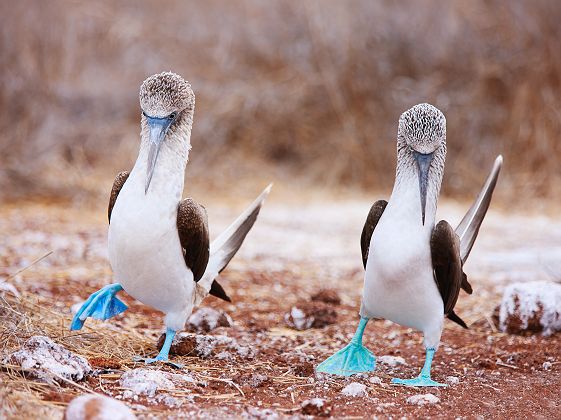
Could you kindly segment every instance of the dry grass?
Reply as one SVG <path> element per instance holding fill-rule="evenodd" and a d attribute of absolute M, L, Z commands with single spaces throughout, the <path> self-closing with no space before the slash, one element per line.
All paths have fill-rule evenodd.
<path fill-rule="evenodd" d="M 130 166 L 138 140 L 138 86 L 148 74 L 171 68 L 191 80 L 198 96 L 193 140 L 196 155 L 189 173 L 196 178 L 208 167 L 223 169 L 224 177 L 252 177 L 257 167 L 265 178 L 297 178 L 330 185 L 385 186 L 392 182 L 396 123 L 399 114 L 413 104 L 428 100 L 444 110 L 448 119 L 449 157 L 444 192 L 457 195 L 475 191 L 495 154 L 504 153 L 506 164 L 498 195 L 507 198 L 520 191 L 535 197 L 561 197 L 561 168 L 558 164 L 561 129 L 561 53 L 557 43 L 561 36 L 561 9 L 555 1 L 471 2 L 446 2 L 426 0 L 412 4 L 365 1 L 260 1 L 226 2 L 166 1 L 80 2 L 23 0 L 14 4 L 4 2 L 0 7 L 0 60 L 3 70 L 0 79 L 0 183 L 14 194 L 72 195 L 74 185 L 89 189 L 93 169 L 109 165 L 112 171 Z"/>

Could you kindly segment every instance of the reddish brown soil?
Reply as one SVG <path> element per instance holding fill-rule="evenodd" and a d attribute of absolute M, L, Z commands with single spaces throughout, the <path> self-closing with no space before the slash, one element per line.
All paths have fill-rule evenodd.
<path fill-rule="evenodd" d="M 222 273 L 221 282 L 232 298 L 232 305 L 210 297 L 203 304 L 228 312 L 235 322 L 233 327 L 215 329 L 210 335 L 222 334 L 252 345 L 257 354 L 252 358 L 235 357 L 231 360 L 219 360 L 214 354 L 207 358 L 172 356 L 172 361 L 183 363 L 185 372 L 209 377 L 206 386 L 194 384 L 184 389 L 182 395 L 174 394 L 183 403 L 179 408 L 152 402 L 141 396 L 137 401 L 126 400 L 142 418 L 149 414 L 164 418 L 181 414 L 194 417 L 240 417 L 246 415 L 266 418 L 267 409 L 280 416 L 312 414 L 356 418 L 384 417 L 487 418 L 561 418 L 561 335 L 543 337 L 539 335 L 521 336 L 497 333 L 484 313 L 472 321 L 468 331 L 448 321 L 433 366 L 433 379 L 446 383 L 448 376 L 458 377 L 459 382 L 446 388 L 416 389 L 389 385 L 392 377 L 408 378 L 417 375 L 424 359 L 421 333 L 383 321 L 370 322 L 366 331 L 364 344 L 378 356 L 402 356 L 408 364 L 391 367 L 379 362 L 373 374 L 351 379 L 336 377 L 316 377 L 313 367 L 347 343 L 356 329 L 362 274 L 359 268 L 347 272 L 327 271 L 314 262 L 286 265 L 284 269 L 270 270 L 263 261 L 239 260 L 236 266 Z M 106 323 L 88 320 L 89 327 L 78 334 L 65 332 L 70 320 L 69 306 L 111 280 L 109 266 L 105 259 L 93 252 L 94 246 L 103 248 L 106 228 L 103 221 L 93 218 L 74 222 L 72 212 L 60 214 L 60 209 L 29 209 L 25 221 L 6 233 L 14 245 L 10 252 L 0 255 L 0 275 L 12 274 L 24 259 L 31 261 L 35 256 L 20 236 L 21 229 L 33 227 L 49 236 L 56 232 L 70 241 L 52 259 L 25 272 L 16 284 L 26 297 L 35 296 L 41 305 L 50 303 L 50 310 L 66 315 L 60 333 L 78 349 L 87 343 L 114 339 L 122 331 L 134 332 L 130 343 L 115 344 L 139 348 L 147 355 L 156 355 L 156 342 L 162 330 L 162 315 L 122 294 L 130 310 Z M 286 327 L 284 316 L 297 301 L 309 301 L 326 283 L 335 289 L 342 302 L 338 306 L 330 295 L 332 307 L 336 309 L 337 324 L 297 332 Z M 101 355 L 88 360 L 98 372 L 80 384 L 98 393 L 120 395 L 119 376 L 124 370 L 145 365 Z M 69 400 L 67 393 L 83 393 L 71 384 L 55 385 L 17 391 L 51 403 L 49 416 L 59 417 Z M 481 301 L 477 293 L 486 287 L 483 279 L 472 279 L 475 292 L 473 296 L 462 295 L 459 312 L 478 313 L 478 305 L 489 307 L 490 303 Z M 367 386 L 368 397 L 343 397 L 339 391 L 354 380 Z M 408 405 L 405 400 L 412 395 L 431 393 L 441 399 L 438 404 L 422 406 Z M 325 398 L 328 409 L 324 414 L 308 406 L 302 412 L 302 403 L 312 398 Z M 3 212 L 5 219 L 16 220 L 14 208 Z M 157 365 L 150 368 L 176 372 L 168 365 Z M 374 375 L 382 379 L 382 385 L 368 381 Z M 490 297 L 498 302 L 499 295 L 491 293 Z M 45 249 L 52 245 L 46 238 Z M 7 347 L 16 347 L 13 339 Z M 8 414 L 17 417 L 17 410 Z"/>

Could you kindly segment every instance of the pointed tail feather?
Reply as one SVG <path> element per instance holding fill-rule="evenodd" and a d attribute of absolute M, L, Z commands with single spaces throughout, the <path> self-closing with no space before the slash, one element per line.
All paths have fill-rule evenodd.
<path fill-rule="evenodd" d="M 271 183 L 244 212 L 221 234 L 210 244 L 210 256 L 206 271 L 198 284 L 211 293 L 214 280 L 218 275 L 227 265 L 242 245 L 243 241 L 255 222 L 262 206 L 272 187 Z M 214 291 L 219 292 L 218 287 L 223 290 L 221 294 L 227 297 L 225 291 L 217 284 Z"/>
<path fill-rule="evenodd" d="M 488 209 L 492 196 L 499 174 L 502 165 L 503 159 L 500 154 L 495 160 L 493 167 L 483 187 L 475 201 L 458 226 L 455 231 L 460 239 L 460 253 L 463 264 L 467 260 L 476 238 L 482 222 Z"/>
<path fill-rule="evenodd" d="M 456 323 L 462 327 L 466 329 L 469 329 L 465 322 L 452 310 L 451 312 L 446 315 L 450 320 Z"/>
<path fill-rule="evenodd" d="M 209 293 L 209 294 L 219 298 L 227 302 L 232 302 L 230 297 L 227 294 L 221 285 L 215 280 L 212 283 Z"/>

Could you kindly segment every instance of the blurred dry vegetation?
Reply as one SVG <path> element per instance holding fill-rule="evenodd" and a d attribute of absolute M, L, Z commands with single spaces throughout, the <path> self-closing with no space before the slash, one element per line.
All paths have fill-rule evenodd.
<path fill-rule="evenodd" d="M 456 196 L 476 191 L 496 154 L 504 153 L 506 165 L 498 194 L 506 201 L 520 191 L 532 197 L 561 198 L 561 46 L 561 4 L 557 1 L 375 1 L 302 0 L 188 1 L 103 0 L 93 1 L 35 0 L 0 1 L 0 189 L 2 196 L 66 195 L 73 191 L 97 192 L 95 179 L 112 179 L 115 171 L 128 168 L 135 159 L 139 130 L 138 86 L 150 74 L 170 69 L 190 80 L 197 95 L 192 160 L 188 176 L 203 179 L 206 168 L 216 169 L 211 176 L 254 177 L 277 180 L 390 190 L 394 174 L 397 119 L 402 111 L 419 102 L 432 102 L 446 113 L 448 124 L 448 159 L 444 193 Z"/>

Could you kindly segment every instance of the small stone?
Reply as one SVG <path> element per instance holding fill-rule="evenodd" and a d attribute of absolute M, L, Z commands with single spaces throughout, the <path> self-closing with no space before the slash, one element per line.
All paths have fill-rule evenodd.
<path fill-rule="evenodd" d="M 69 404 L 66 409 L 64 417 L 65 420 L 104 420 L 108 419 L 117 420 L 132 420 L 137 418 L 132 411 L 123 403 L 111 398 L 105 396 L 90 394 L 86 394 L 73 399 Z"/>
<path fill-rule="evenodd" d="M 34 377 L 42 381 L 49 382 L 55 381 L 60 379 L 59 377 L 75 381 L 81 380 L 93 370 L 86 359 L 71 352 L 61 345 L 54 343 L 50 338 L 43 336 L 32 336 L 24 345 L 20 350 L 4 358 L 3 363 L 19 365 L 23 369 L 28 371 Z"/>
<path fill-rule="evenodd" d="M 382 384 L 382 379 L 377 376 L 373 376 L 369 378 L 369 382 L 375 384 Z"/>
<path fill-rule="evenodd" d="M 552 366 L 552 363 L 547 361 L 545 362 L 544 362 L 542 366 L 545 371 L 547 371 L 551 370 Z"/>
<path fill-rule="evenodd" d="M 311 398 L 313 399 L 306 400 L 301 404 L 302 410 L 302 414 L 308 416 L 330 417 L 333 408 L 332 405 L 325 400 L 320 398 Z"/>
<path fill-rule="evenodd" d="M 499 311 L 499 327 L 501 331 L 510 333 L 519 334 L 527 331 L 534 332 L 541 332 L 545 335 L 549 335 L 557 331 L 561 331 L 561 284 L 553 282 L 539 281 L 534 282 L 520 283 L 514 283 L 510 285 L 505 289 Z"/>
<path fill-rule="evenodd" d="M 230 352 L 226 351 L 222 351 L 216 355 L 216 358 L 219 360 L 223 360 L 228 361 L 232 360 L 232 355 Z"/>
<path fill-rule="evenodd" d="M 430 394 L 424 394 L 414 395 L 410 397 L 408 397 L 406 401 L 408 404 L 417 405 L 421 406 L 424 405 L 436 404 L 440 402 L 440 399 L 436 396 L 432 394 L 428 393 Z"/>
<path fill-rule="evenodd" d="M 246 412 L 246 418 L 258 420 L 274 420 L 279 419 L 279 415 L 271 409 L 260 409 L 253 407 L 249 407 Z"/>
<path fill-rule="evenodd" d="M 188 330 L 199 333 L 207 333 L 219 327 L 232 327 L 233 322 L 230 316 L 223 311 L 218 311 L 209 307 L 204 307 L 199 309 L 189 317 L 186 326 Z"/>
<path fill-rule="evenodd" d="M 404 358 L 397 356 L 383 355 L 385 356 L 382 356 L 378 357 L 378 361 L 386 365 L 393 367 L 400 365 L 407 365 L 407 364 Z"/>
<path fill-rule="evenodd" d="M 152 398 L 158 390 L 171 390 L 175 389 L 174 383 L 170 380 L 165 372 L 140 368 L 138 369 L 134 369 L 124 373 L 120 379 L 120 386 L 133 392 L 134 395 L 145 395 Z"/>
<path fill-rule="evenodd" d="M 253 374 L 248 381 L 249 385 L 254 388 L 258 388 L 263 386 L 267 383 L 269 382 L 269 377 L 265 375 L 257 374 Z"/>
<path fill-rule="evenodd" d="M 285 314 L 285 321 L 287 325 L 298 330 L 305 330 L 311 328 L 322 328 L 328 325 L 336 323 L 337 317 L 337 313 L 332 306 L 322 302 L 307 302 L 301 301 L 292 307 L 289 313 Z"/>
<path fill-rule="evenodd" d="M 456 385 L 460 382 L 458 377 L 453 376 L 449 376 L 446 378 L 446 382 L 452 385 Z"/>
<path fill-rule="evenodd" d="M 155 399 L 158 403 L 171 408 L 175 408 L 180 407 L 183 403 L 182 401 L 170 395 L 166 394 L 159 394 Z"/>
<path fill-rule="evenodd" d="M 352 382 L 344 388 L 342 389 L 341 394 L 348 397 L 364 397 L 368 395 L 366 389 L 366 385 L 356 382 Z"/>

